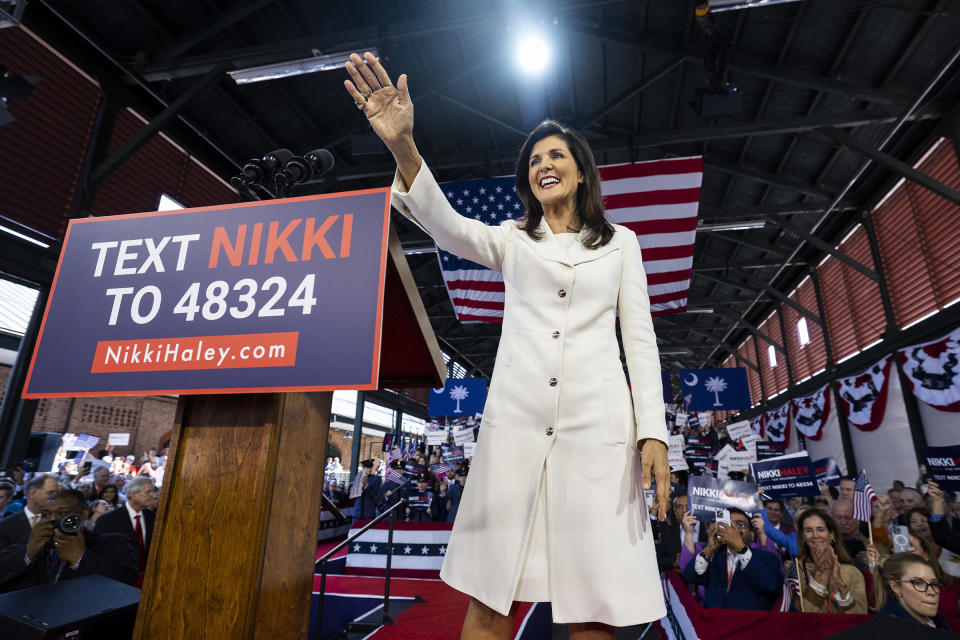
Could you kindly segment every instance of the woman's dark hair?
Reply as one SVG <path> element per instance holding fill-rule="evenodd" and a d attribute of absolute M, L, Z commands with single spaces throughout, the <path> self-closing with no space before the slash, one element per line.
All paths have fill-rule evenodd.
<path fill-rule="evenodd" d="M 929 512 L 926 508 L 920 507 L 913 507 L 906 512 L 903 516 L 903 520 L 906 525 L 910 530 L 910 525 L 911 519 L 913 514 L 917 513 L 923 516 L 923 517 L 930 525 L 931 517 Z"/>
<path fill-rule="evenodd" d="M 576 192 L 576 213 L 582 226 L 587 228 L 583 246 L 593 250 L 607 244 L 614 235 L 614 227 L 605 219 L 599 173 L 589 145 L 582 135 L 554 120 L 544 120 L 530 134 L 521 148 L 516 169 L 516 192 L 524 206 L 526 213 L 520 227 L 533 239 L 539 241 L 543 234 L 537 229 L 543 217 L 543 208 L 534 195 L 529 180 L 529 166 L 532 150 L 536 143 L 545 138 L 555 136 L 562 138 L 567 144 L 583 179 Z"/>
<path fill-rule="evenodd" d="M 812 561 L 812 555 L 806 542 L 803 533 L 804 524 L 806 520 L 812 517 L 818 517 L 823 521 L 828 530 L 834 534 L 834 541 L 833 547 L 839 562 L 852 565 L 852 561 L 841 540 L 837 526 L 835 521 L 830 514 L 818 508 L 811 508 L 804 511 L 797 517 L 795 529 L 797 534 L 798 554 L 802 561 Z"/>
<path fill-rule="evenodd" d="M 100 491 L 97 497 L 98 499 L 102 499 L 107 502 L 113 506 L 118 506 L 119 498 L 119 491 L 115 485 L 108 484 Z M 104 497 L 108 490 L 113 490 L 113 497 L 111 498 Z"/>

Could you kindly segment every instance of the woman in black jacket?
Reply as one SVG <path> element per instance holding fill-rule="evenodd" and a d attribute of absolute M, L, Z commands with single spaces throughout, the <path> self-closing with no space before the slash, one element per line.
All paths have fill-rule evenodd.
<path fill-rule="evenodd" d="M 891 616 L 911 620 L 930 627 L 951 630 L 943 616 L 938 613 L 941 586 L 931 565 L 920 556 L 913 553 L 905 552 L 890 555 L 882 566 L 881 574 L 885 588 L 886 604 L 878 611 L 877 616 Z"/>

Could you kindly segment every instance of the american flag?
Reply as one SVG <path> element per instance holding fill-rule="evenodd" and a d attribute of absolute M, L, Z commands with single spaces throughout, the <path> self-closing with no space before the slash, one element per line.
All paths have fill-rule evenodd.
<path fill-rule="evenodd" d="M 866 476 L 865 471 L 862 471 L 856 481 L 853 501 L 854 505 L 853 518 L 869 523 L 871 521 L 872 507 L 872 501 L 876 499 L 876 495 Z"/>
<path fill-rule="evenodd" d="M 399 460 L 403 458 L 402 450 L 398 447 L 395 447 L 389 451 L 387 459 L 387 464 L 389 464 L 395 460 Z"/>
<path fill-rule="evenodd" d="M 626 226 L 635 232 L 642 250 L 652 314 L 661 315 L 685 310 L 691 274 L 698 206 L 703 167 L 702 156 L 598 167 L 608 221 Z M 440 265 L 446 285 L 458 318 L 462 322 L 502 322 L 505 290 L 501 274 L 444 251 L 440 250 Z M 462 215 L 493 225 L 524 216 L 523 206 L 516 194 L 513 177 L 448 182 L 440 185 L 452 207 Z"/>
<path fill-rule="evenodd" d="M 399 471 L 396 470 L 389 466 L 386 471 L 385 477 L 385 481 L 396 484 L 401 485 L 405 484 L 407 482 L 407 478 Z"/>
<path fill-rule="evenodd" d="M 437 463 L 432 466 L 431 470 L 437 477 L 441 477 L 445 476 L 448 472 L 454 470 L 451 466 L 445 463 Z"/>

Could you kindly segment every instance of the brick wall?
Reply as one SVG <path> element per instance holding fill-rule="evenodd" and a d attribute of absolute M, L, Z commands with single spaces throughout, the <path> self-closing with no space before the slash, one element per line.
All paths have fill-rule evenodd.
<path fill-rule="evenodd" d="M 131 396 L 123 397 L 67 398 L 44 399 L 39 401 L 32 428 L 33 432 L 86 433 L 101 438 L 94 452 L 106 446 L 110 433 L 130 433 L 130 446 L 115 448 L 115 454 L 141 456 L 145 450 L 160 448 L 170 437 L 176 413 L 178 398 L 165 396 Z M 329 433 L 328 456 L 333 456 L 332 447 L 339 447 L 341 462 L 345 470 L 351 469 L 352 439 L 352 423 L 347 431 L 331 428 Z M 361 441 L 361 459 L 382 457 L 382 437 L 363 435 Z M 0 365 L 0 399 L 5 391 L 10 368 Z"/>

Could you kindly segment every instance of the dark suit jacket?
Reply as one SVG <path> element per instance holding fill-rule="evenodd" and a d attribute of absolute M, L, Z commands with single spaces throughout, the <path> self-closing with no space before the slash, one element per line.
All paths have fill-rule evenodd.
<path fill-rule="evenodd" d="M 952 527 L 946 516 L 943 516 L 936 522 L 931 521 L 930 527 L 934 540 L 937 544 L 955 554 L 960 554 L 960 533 Z"/>
<path fill-rule="evenodd" d="M 4 518 L 0 523 L 0 552 L 13 545 L 18 544 L 25 544 L 30 535 L 31 529 L 29 522 L 25 513 L 21 511 L 18 513 Z"/>
<path fill-rule="evenodd" d="M 60 581 L 96 574 L 133 585 L 137 577 L 138 551 L 125 536 L 117 534 L 107 534 L 99 535 L 83 530 L 86 548 L 78 568 L 75 572 L 70 566 L 64 566 L 61 571 L 58 566 L 51 565 L 48 553 L 42 553 L 28 566 L 24 562 L 26 543 L 12 545 L 0 553 L 0 593 L 3 593 L 56 582 L 58 573 Z"/>
<path fill-rule="evenodd" d="M 138 549 L 134 529 L 127 511 L 125 507 L 120 507 L 99 517 L 94 528 L 94 533 L 113 533 L 126 535 L 133 545 L 134 549 Z M 149 509 L 145 509 L 141 512 L 143 516 L 142 521 L 145 530 L 145 553 L 148 554 L 156 515 L 154 511 Z"/>
<path fill-rule="evenodd" d="M 658 538 L 656 546 L 658 566 L 659 571 L 663 572 L 674 568 L 677 557 L 681 552 L 682 546 L 682 528 L 679 522 L 668 521 L 663 523 L 653 519 L 654 530 Z"/>
<path fill-rule="evenodd" d="M 725 547 L 714 554 L 704 575 L 698 575 L 695 570 L 696 556 L 684 568 L 684 578 L 690 584 L 705 585 L 704 608 L 716 608 L 769 611 L 781 592 L 780 581 L 779 560 L 774 554 L 760 549 L 751 549 L 751 559 L 745 568 L 737 567 L 727 589 L 727 549 Z"/>

